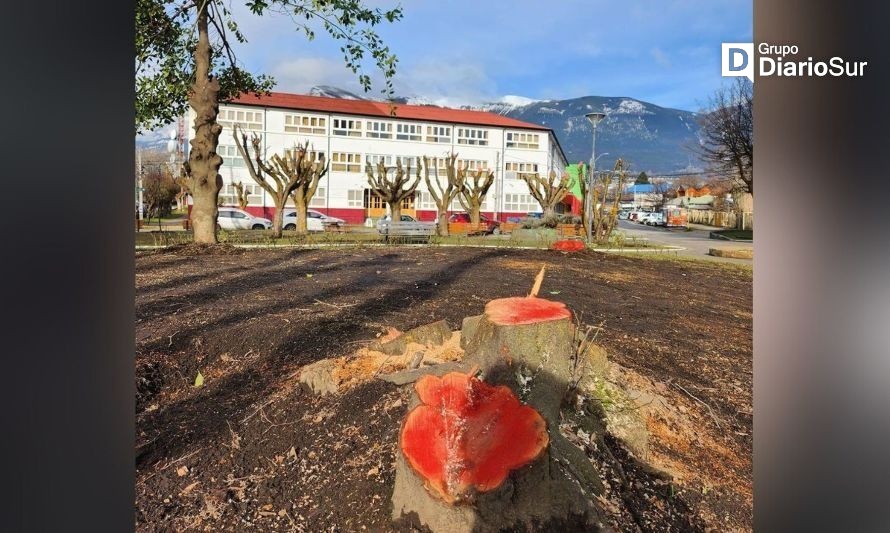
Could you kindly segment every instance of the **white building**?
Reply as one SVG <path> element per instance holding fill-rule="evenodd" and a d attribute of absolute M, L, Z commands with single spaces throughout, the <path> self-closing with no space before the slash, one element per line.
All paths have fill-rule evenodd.
<path fill-rule="evenodd" d="M 354 223 L 363 223 L 367 217 L 378 218 L 386 212 L 378 197 L 369 194 L 364 163 L 383 160 L 387 166 L 394 166 L 397 157 L 414 169 L 424 155 L 436 162 L 443 184 L 445 179 L 444 158 L 453 151 L 468 169 L 491 169 L 496 179 L 483 204 L 483 214 L 500 220 L 542 210 L 518 175 L 525 173 L 565 172 L 566 159 L 551 129 L 488 112 L 399 104 L 392 110 L 389 103 L 276 93 L 267 96 L 246 95 L 220 106 L 219 122 L 224 128 L 219 140 L 218 153 L 225 159 L 220 171 L 224 184 L 221 196 L 225 205 L 235 205 L 233 182 L 243 183 L 250 192 L 248 210 L 266 216 L 272 216 L 274 205 L 261 188 L 253 182 L 235 145 L 231 127 L 237 123 L 247 135 L 255 133 L 261 136 L 265 159 L 308 141 L 315 156 L 329 161 L 329 169 L 309 207 Z M 402 212 L 424 220 L 435 220 L 435 206 L 423 178 L 414 197 L 405 201 Z M 451 210 L 462 211 L 456 199 Z M 193 111 L 188 120 L 193 124 Z"/>

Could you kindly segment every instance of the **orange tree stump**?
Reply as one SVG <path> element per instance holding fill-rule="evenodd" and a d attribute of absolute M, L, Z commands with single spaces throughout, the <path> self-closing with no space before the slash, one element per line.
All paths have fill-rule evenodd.
<path fill-rule="evenodd" d="M 461 339 L 466 348 L 464 364 L 478 369 L 478 373 L 450 373 L 441 378 L 429 376 L 418 381 L 409 411 L 401 429 L 393 497 L 393 520 L 434 531 L 477 532 L 508 530 L 599 530 L 599 511 L 594 497 L 604 490 L 597 474 L 585 453 L 564 439 L 559 432 L 560 409 L 569 386 L 573 365 L 575 328 L 570 311 L 561 303 L 534 297 L 501 299 L 490 301 L 467 339 Z"/>

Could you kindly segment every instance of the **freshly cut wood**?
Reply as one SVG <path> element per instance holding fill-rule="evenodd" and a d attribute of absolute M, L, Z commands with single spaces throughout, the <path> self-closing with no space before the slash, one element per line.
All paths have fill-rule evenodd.
<path fill-rule="evenodd" d="M 538 531 L 597 531 L 601 526 L 601 512 L 595 496 L 603 494 L 602 482 L 585 452 L 568 442 L 559 432 L 560 410 L 571 381 L 575 351 L 575 328 L 570 311 L 561 303 L 535 297 L 518 297 L 490 301 L 483 315 L 467 321 L 461 344 L 466 347 L 463 364 L 478 367 L 478 373 L 452 374 L 419 382 L 400 436 L 400 453 L 396 453 L 396 476 L 393 494 L 393 520 L 404 525 L 438 531 L 475 533 L 511 530 Z"/>
<path fill-rule="evenodd" d="M 582 251 L 587 247 L 583 241 L 575 239 L 566 239 L 557 241 L 551 245 L 551 249 L 560 251 L 573 252 Z"/>
<path fill-rule="evenodd" d="M 505 326 L 531 324 L 555 320 L 570 319 L 572 314 L 563 303 L 535 297 L 514 297 L 490 301 L 485 307 L 485 317 L 494 324 Z"/>
<path fill-rule="evenodd" d="M 400 442 L 401 448 L 410 465 L 425 481 L 426 486 L 446 502 L 453 503 L 472 500 L 477 492 L 488 492 L 501 486 L 511 471 L 530 463 L 542 453 L 549 441 L 546 423 L 541 415 L 531 407 L 521 404 L 511 390 L 505 386 L 492 386 L 468 374 L 453 371 L 443 377 L 424 376 L 414 386 L 421 403 L 409 413 L 401 431 Z"/>

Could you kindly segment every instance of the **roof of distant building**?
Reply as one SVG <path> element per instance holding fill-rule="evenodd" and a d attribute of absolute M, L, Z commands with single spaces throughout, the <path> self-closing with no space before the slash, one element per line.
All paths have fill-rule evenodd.
<path fill-rule="evenodd" d="M 250 93 L 244 93 L 233 99 L 228 103 L 308 111 L 329 112 L 366 116 L 466 124 L 551 131 L 547 127 L 517 120 L 490 112 L 420 105 L 394 104 L 392 108 L 389 103 L 369 100 L 356 100 L 273 92 L 268 95 L 257 95 Z"/>
<path fill-rule="evenodd" d="M 626 192 L 639 194 L 640 193 L 654 193 L 655 189 L 654 185 L 650 184 L 634 184 L 627 188 Z"/>

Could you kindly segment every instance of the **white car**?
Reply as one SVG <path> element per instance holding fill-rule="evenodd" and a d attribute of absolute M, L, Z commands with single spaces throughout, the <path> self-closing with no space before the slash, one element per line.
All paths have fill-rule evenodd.
<path fill-rule="evenodd" d="M 227 207 L 219 207 L 218 212 L 217 223 L 218 227 L 224 230 L 257 229 L 269 229 L 273 226 L 271 220 L 260 217 L 256 217 L 245 211 L 237 208 Z"/>
<path fill-rule="evenodd" d="M 307 230 L 311 232 L 319 232 L 324 231 L 325 226 L 337 226 L 345 224 L 344 220 L 326 215 L 317 211 L 311 209 L 307 211 Z M 283 219 L 283 230 L 296 230 L 296 211 L 292 209 L 284 212 Z"/>
<path fill-rule="evenodd" d="M 664 224 L 664 218 L 663 213 L 659 212 L 650 212 L 652 213 L 647 213 L 641 219 L 644 224 L 652 226 L 658 226 Z"/>

